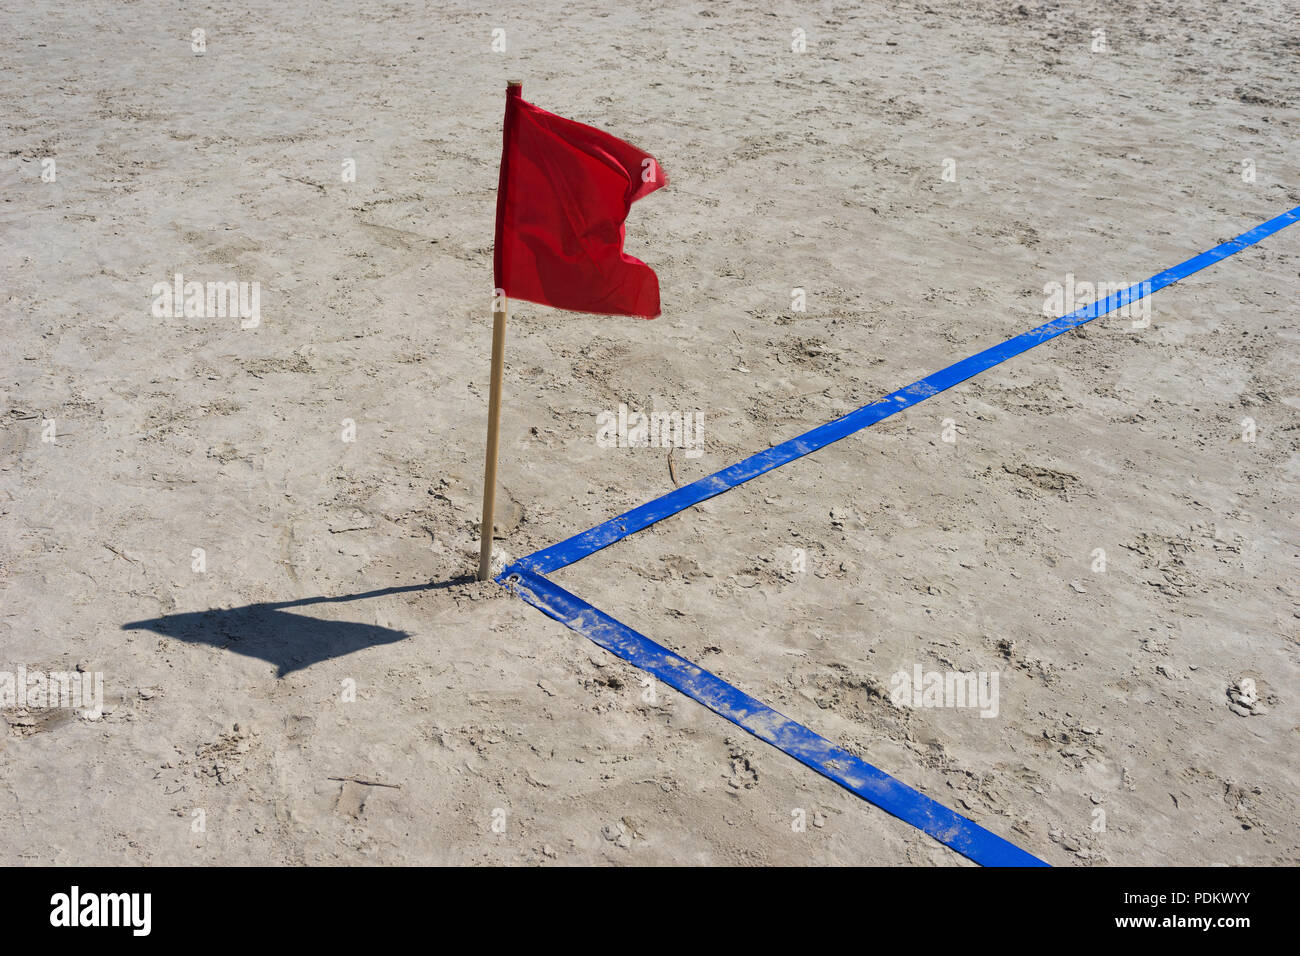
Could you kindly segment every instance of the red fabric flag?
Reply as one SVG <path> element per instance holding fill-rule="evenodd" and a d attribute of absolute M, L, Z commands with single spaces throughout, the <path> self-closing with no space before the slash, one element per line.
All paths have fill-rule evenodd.
<path fill-rule="evenodd" d="M 495 285 L 507 296 L 567 310 L 654 318 L 661 312 L 657 277 L 649 265 L 623 252 L 626 219 L 632 203 L 666 184 L 668 179 L 652 156 L 600 130 L 554 115 L 523 100 L 519 85 L 507 89 L 503 152 L 499 180 L 494 257 Z"/>

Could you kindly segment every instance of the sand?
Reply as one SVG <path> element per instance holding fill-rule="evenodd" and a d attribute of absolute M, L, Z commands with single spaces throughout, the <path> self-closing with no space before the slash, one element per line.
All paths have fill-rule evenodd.
<path fill-rule="evenodd" d="M 533 610 L 495 584 L 474 582 L 487 394 L 492 229 L 505 79 L 523 78 L 525 99 L 632 141 L 660 158 L 672 184 L 634 207 L 627 247 L 659 271 L 665 313 L 655 321 L 571 315 L 519 302 L 509 324 L 498 547 L 517 558 L 673 488 L 664 448 L 600 448 L 596 418 L 620 405 L 703 416 L 703 455 L 674 454 L 677 481 L 692 481 L 1041 322 L 1049 282 L 1136 282 L 1300 204 L 1300 25 L 1287 3 L 715 3 L 510 5 L 268 2 L 209 4 L 10 4 L 1 15 L 0 668 L 102 674 L 105 712 L 95 721 L 66 708 L 5 708 L 0 739 L 0 862 L 73 864 L 966 864 L 963 859 Z M 1300 226 L 1155 295 L 1147 329 L 1110 316 L 555 574 L 559 584 L 1053 865 L 1297 864 L 1297 530 Z M 922 669 L 999 674 L 999 714 L 896 705 L 890 675 Z M 155 284 L 185 281 L 259 283 L 260 324 L 242 329 L 239 316 L 154 316 Z"/>

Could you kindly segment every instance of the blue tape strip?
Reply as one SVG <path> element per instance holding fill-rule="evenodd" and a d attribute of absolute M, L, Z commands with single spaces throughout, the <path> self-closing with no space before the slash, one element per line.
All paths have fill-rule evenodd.
<path fill-rule="evenodd" d="M 1300 206 L 1143 282 L 965 359 L 851 413 L 640 506 L 599 525 L 519 560 L 518 565 L 543 574 L 565 567 L 648 526 L 878 422 L 1055 337 L 1122 306 L 1138 300 L 1257 243 L 1300 219 Z"/>
<path fill-rule="evenodd" d="M 613 653 L 635 665 L 884 810 L 918 828 L 978 864 L 998 866 L 1044 866 L 1048 864 L 941 805 L 607 615 L 541 576 L 570 564 L 656 522 L 871 425 L 1078 326 L 1146 296 L 1257 243 L 1300 219 L 1300 206 L 1218 246 L 1111 296 L 972 356 L 858 410 L 513 563 L 496 581 L 512 587 L 525 601 Z"/>
<path fill-rule="evenodd" d="M 692 663 L 614 619 L 541 576 L 516 566 L 497 579 L 544 613 L 676 689 L 887 812 L 921 830 L 972 861 L 987 866 L 1047 866 L 1045 862 L 952 811 Z"/>

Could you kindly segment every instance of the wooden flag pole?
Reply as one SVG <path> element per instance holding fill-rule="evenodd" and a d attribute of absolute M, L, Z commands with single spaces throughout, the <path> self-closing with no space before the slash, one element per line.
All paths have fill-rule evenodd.
<path fill-rule="evenodd" d="M 499 423 L 501 402 L 506 324 L 508 313 L 508 300 L 501 296 L 501 311 L 493 311 L 493 334 L 485 473 L 481 533 L 481 547 L 478 580 L 484 581 L 490 578 L 494 519 L 498 448 Z"/>
<path fill-rule="evenodd" d="M 490 578 L 494 524 L 500 410 L 503 382 L 504 356 L 506 324 L 509 310 L 509 301 L 503 289 L 497 289 L 500 308 L 493 311 L 493 332 L 483 504 L 481 526 L 481 546 L 477 579 L 484 582 Z M 505 165 L 506 157 L 503 149 L 502 168 L 498 199 L 498 217 L 496 241 L 501 242 L 501 212 L 505 198 L 501 193 L 505 188 L 507 181 Z M 507 105 L 511 95 L 519 95 L 523 82 L 511 79 L 507 84 Z M 508 143 L 509 133 L 509 108 L 503 128 L 503 136 Z M 498 258 L 496 271 L 500 272 L 500 262 Z M 496 250 L 494 255 L 499 255 L 501 250 Z"/>

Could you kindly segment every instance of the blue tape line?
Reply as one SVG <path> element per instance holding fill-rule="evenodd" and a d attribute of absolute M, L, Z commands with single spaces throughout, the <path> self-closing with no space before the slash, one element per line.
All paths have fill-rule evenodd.
<path fill-rule="evenodd" d="M 522 558 L 518 564 L 542 575 L 573 563 L 659 521 L 874 424 L 1059 335 L 1129 303 L 1134 302 L 1257 243 L 1300 219 L 1300 206 L 1262 224 L 1237 237 L 1120 292 L 969 357 L 851 413 L 640 506 L 588 530 Z"/>
<path fill-rule="evenodd" d="M 613 653 L 644 670 L 808 766 L 977 863 L 998 866 L 1044 866 L 1048 864 L 941 805 L 607 615 L 541 576 L 570 564 L 656 522 L 871 425 L 1078 326 L 1142 298 L 1257 243 L 1300 219 L 1300 206 L 1127 289 L 972 356 L 858 410 L 515 562 L 495 580 L 513 587 L 525 601 Z"/>
<path fill-rule="evenodd" d="M 516 565 L 498 578 L 531 605 L 637 667 L 648 672 L 727 719 L 894 816 L 914 826 L 974 862 L 988 866 L 1048 866 L 1043 861 L 945 807 L 778 712 L 602 612 L 552 582 Z"/>

